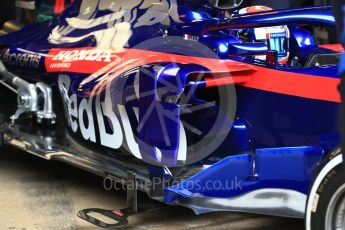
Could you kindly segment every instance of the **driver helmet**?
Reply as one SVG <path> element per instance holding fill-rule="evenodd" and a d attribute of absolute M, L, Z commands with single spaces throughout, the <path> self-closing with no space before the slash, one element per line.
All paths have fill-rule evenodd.
<path fill-rule="evenodd" d="M 286 24 L 281 26 L 264 27 L 251 29 L 248 31 L 250 35 L 252 42 L 263 42 L 267 45 L 269 50 L 276 50 L 278 53 L 278 62 L 281 64 L 287 64 L 289 59 L 289 44 L 290 32 Z M 241 15 L 253 13 L 257 13 L 271 10 L 273 9 L 265 6 L 252 6 L 239 10 L 238 14 Z M 266 60 L 266 56 L 257 56 L 256 59 L 262 60 Z"/>

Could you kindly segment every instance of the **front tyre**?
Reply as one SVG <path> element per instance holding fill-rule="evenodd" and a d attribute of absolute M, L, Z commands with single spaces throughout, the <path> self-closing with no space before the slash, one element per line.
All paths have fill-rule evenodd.
<path fill-rule="evenodd" d="M 316 177 L 313 182 L 307 201 L 305 218 L 306 230 L 345 230 L 345 175 L 342 162 L 343 162 L 342 155 L 338 149 L 337 151 L 329 155 L 321 165 Z"/>

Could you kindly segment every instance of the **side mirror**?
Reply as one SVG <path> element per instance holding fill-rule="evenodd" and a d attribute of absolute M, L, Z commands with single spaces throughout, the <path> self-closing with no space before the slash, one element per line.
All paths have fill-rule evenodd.
<path fill-rule="evenodd" d="M 224 10 L 230 10 L 235 8 L 241 5 L 243 1 L 244 0 L 209 0 L 210 5 L 215 8 L 217 9 Z"/>

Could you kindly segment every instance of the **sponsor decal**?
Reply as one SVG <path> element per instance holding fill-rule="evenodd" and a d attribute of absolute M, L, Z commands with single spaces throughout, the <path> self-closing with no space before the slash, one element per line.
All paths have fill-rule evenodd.
<path fill-rule="evenodd" d="M 124 53 L 116 53 L 111 50 L 106 50 L 98 49 L 91 47 L 82 47 L 84 48 L 68 49 L 52 49 L 48 54 L 45 60 L 45 67 L 48 72 L 64 72 L 91 73 L 96 72 L 101 69 L 112 63 L 119 62 Z"/>
<path fill-rule="evenodd" d="M 287 34 L 286 36 L 286 32 L 282 32 L 280 33 L 270 33 L 270 38 L 286 38 Z"/>
<path fill-rule="evenodd" d="M 55 61 L 71 62 L 72 61 L 83 61 L 110 62 L 112 61 L 111 56 L 112 52 L 109 50 L 105 50 L 92 49 L 88 50 L 77 50 L 61 51 L 57 54 L 55 56 L 53 59 Z"/>
<path fill-rule="evenodd" d="M 9 49 L 7 49 L 2 55 L 1 60 L 2 58 L 3 63 L 9 66 L 14 67 L 19 67 L 25 69 L 37 69 L 39 66 L 42 56 L 32 53 L 19 53 L 13 52 Z"/>
<path fill-rule="evenodd" d="M 76 94 L 70 94 L 71 78 L 67 75 L 61 74 L 59 77 L 59 87 L 63 98 L 68 124 L 72 132 L 80 134 L 84 140 L 106 147 L 113 149 L 119 149 L 123 146 L 133 155 L 138 158 L 142 159 L 137 139 L 134 135 L 130 119 L 127 111 L 124 105 L 114 105 L 111 95 L 110 84 L 103 93 L 100 92 L 96 95 L 79 100 Z M 180 124 L 180 146 L 178 155 L 186 157 L 187 145 L 187 140 L 185 131 L 181 122 Z M 138 120 L 139 109 L 134 107 L 132 107 L 135 116 Z M 110 130 L 105 127 L 112 127 Z M 104 93 L 104 98 L 100 97 Z M 185 158 L 180 160 L 186 160 Z"/>

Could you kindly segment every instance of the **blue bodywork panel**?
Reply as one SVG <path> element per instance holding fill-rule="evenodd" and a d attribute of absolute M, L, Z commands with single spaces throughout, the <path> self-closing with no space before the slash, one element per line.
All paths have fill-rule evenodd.
<path fill-rule="evenodd" d="M 198 196 L 228 198 L 235 197 L 258 189 L 269 188 L 291 189 L 306 194 L 308 193 L 308 188 L 316 168 L 316 164 L 323 158 L 324 153 L 322 148 L 318 147 L 296 147 L 292 148 L 258 149 L 255 154 L 247 154 L 228 157 L 213 165 L 196 175 L 174 186 L 166 188 L 165 198 L 165 202 L 170 204 L 178 202 L 183 199 L 189 198 L 197 194 Z M 256 168 L 253 172 L 253 161 L 255 161 Z"/>

